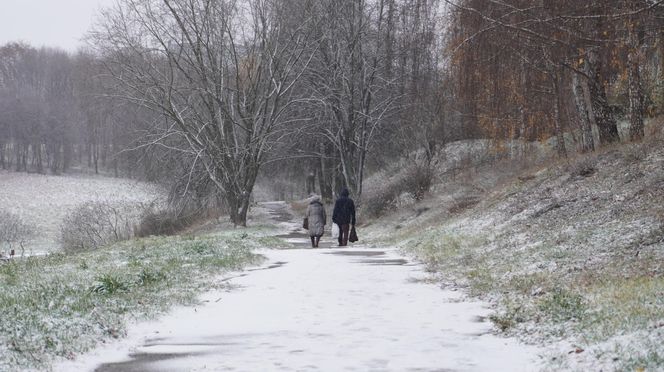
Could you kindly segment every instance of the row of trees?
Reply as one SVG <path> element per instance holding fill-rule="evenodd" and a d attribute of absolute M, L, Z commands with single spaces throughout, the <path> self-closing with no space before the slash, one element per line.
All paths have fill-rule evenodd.
<path fill-rule="evenodd" d="M 125 0 L 106 12 L 91 37 L 97 47 L 96 52 L 107 68 L 107 88 L 114 97 L 128 101 L 161 117 L 146 128 L 141 148 L 148 152 L 165 150 L 182 164 L 175 187 L 182 195 L 194 193 L 218 195 L 229 210 L 233 222 L 244 225 L 251 194 L 260 170 L 267 163 L 280 165 L 269 170 L 288 168 L 288 163 L 299 164 L 302 177 L 313 171 L 323 197 L 332 198 L 333 190 L 345 184 L 359 197 L 370 155 L 387 145 L 394 154 L 410 151 L 419 138 L 434 151 L 436 137 L 430 134 L 443 124 L 440 101 L 441 61 L 439 55 L 438 2 L 429 0 L 327 1 L 259 0 L 244 2 L 213 0 Z M 416 128 L 417 139 L 408 134 Z"/>
<path fill-rule="evenodd" d="M 48 49 L 37 50 L 26 45 L 14 43 L 3 46 L 0 51 L 0 167 L 43 172 L 49 169 L 53 172 L 57 173 L 70 167 L 75 157 L 87 156 L 92 166 L 94 154 L 95 164 L 103 151 L 106 156 L 110 151 L 107 141 L 103 141 L 104 133 L 94 133 L 96 129 L 85 124 L 97 122 L 84 120 L 84 101 L 83 84 L 87 78 L 85 73 L 81 73 L 86 62 L 83 56 L 72 57 L 60 50 Z"/>
<path fill-rule="evenodd" d="M 123 152 L 134 144 L 135 123 L 140 122 L 145 113 L 117 99 L 110 99 L 102 77 L 103 65 L 100 59 L 88 52 L 82 52 L 72 55 L 62 50 L 47 48 L 37 49 L 23 43 L 11 43 L 0 47 L 0 169 L 56 174 L 83 167 L 98 173 L 104 171 L 118 174 L 140 175 L 144 172 L 136 172 L 136 165 L 142 154 Z"/>
<path fill-rule="evenodd" d="M 90 165 L 112 159 L 112 167 L 122 173 L 167 183 L 174 201 L 225 205 L 235 223 L 243 225 L 257 178 L 307 178 L 327 200 L 343 185 L 360 199 L 367 171 L 385 166 L 396 158 L 410 157 L 415 168 L 428 169 L 442 145 L 451 140 L 483 137 L 529 141 L 556 136 L 559 155 L 566 155 L 565 133 L 578 133 L 580 149 L 586 151 L 618 140 L 617 119 L 623 113 L 630 119 L 632 140 L 644 137 L 643 117 L 661 104 L 663 1 L 659 1 L 483 0 L 122 0 L 102 14 L 101 20 L 90 34 L 92 50 L 73 56 L 57 51 L 12 44 L 1 49 L 0 59 L 0 162 L 20 169 L 49 167 L 55 172 L 68 168 L 73 159 L 87 158 Z"/>
<path fill-rule="evenodd" d="M 451 120 L 455 115 L 446 110 L 452 93 L 447 84 L 449 77 L 444 68 L 447 61 L 441 53 L 443 46 L 442 3 L 437 0 L 388 0 L 366 1 L 328 0 L 313 2 L 305 9 L 305 19 L 309 20 L 306 32 L 312 36 L 312 42 L 308 47 L 311 57 L 295 87 L 299 105 L 289 113 L 297 124 L 291 128 L 296 130 L 287 142 L 276 148 L 272 159 L 286 158 L 278 169 L 285 168 L 290 174 L 294 168 L 304 176 L 314 178 L 323 197 L 328 200 L 332 199 L 334 192 L 346 185 L 356 197 L 361 197 L 367 170 L 381 168 L 398 158 L 411 155 L 413 151 L 424 148 L 425 156 L 414 160 L 427 167 L 444 141 L 463 137 L 462 129 Z"/>
<path fill-rule="evenodd" d="M 175 154 L 156 149 L 146 150 L 142 146 L 150 125 L 164 117 L 114 96 L 107 74 L 107 61 L 89 51 L 81 51 L 73 55 L 62 50 L 50 48 L 37 49 L 22 43 L 10 43 L 0 47 L 0 169 L 56 174 L 80 169 L 87 172 L 108 173 L 157 181 L 167 180 L 178 167 Z"/>

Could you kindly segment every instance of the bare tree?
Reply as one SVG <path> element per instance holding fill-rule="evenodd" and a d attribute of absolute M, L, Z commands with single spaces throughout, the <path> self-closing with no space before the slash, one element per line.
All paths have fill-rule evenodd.
<path fill-rule="evenodd" d="M 338 174 L 345 185 L 358 197 L 362 195 L 362 186 L 367 159 L 372 142 L 393 109 L 399 94 L 394 87 L 394 80 L 389 78 L 386 72 L 388 65 L 384 56 L 386 52 L 385 42 L 390 38 L 386 30 L 392 1 L 380 0 L 375 2 L 359 1 L 327 0 L 314 3 L 310 10 L 315 21 L 311 31 L 320 41 L 307 76 L 311 87 L 309 100 L 313 105 L 312 109 L 318 112 L 317 118 L 322 134 L 333 147 L 338 163 Z M 332 153 L 322 153 L 321 158 L 331 157 Z M 328 151 L 328 147 L 321 145 L 321 150 Z"/>
<path fill-rule="evenodd" d="M 255 0 L 248 2 L 213 0 L 124 0 L 105 15 L 106 19 L 93 34 L 109 66 L 109 70 L 116 83 L 117 95 L 162 114 L 164 120 L 154 127 L 152 142 L 167 145 L 168 139 L 177 138 L 178 150 L 189 154 L 192 167 L 201 163 L 208 176 L 224 197 L 233 223 L 244 226 L 254 183 L 275 135 L 279 135 L 286 122 L 284 114 L 296 100 L 291 95 L 292 87 L 301 74 L 308 36 L 299 29 L 281 27 L 284 16 L 280 11 L 280 1 Z"/>

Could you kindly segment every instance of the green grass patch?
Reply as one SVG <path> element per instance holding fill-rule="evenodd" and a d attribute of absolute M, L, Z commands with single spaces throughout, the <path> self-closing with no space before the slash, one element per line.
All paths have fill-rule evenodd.
<path fill-rule="evenodd" d="M 465 273 L 470 285 L 471 294 L 476 295 L 480 295 L 491 292 L 496 287 L 497 283 L 497 279 L 493 277 L 492 273 L 488 267 L 481 265 L 477 265 L 472 268 Z"/>
<path fill-rule="evenodd" d="M 604 341 L 616 334 L 646 329 L 664 321 L 664 278 L 658 277 L 638 277 L 640 278 L 607 280 L 595 287 L 589 288 L 589 306 L 592 310 L 585 321 L 581 325 L 585 330 L 586 338 L 591 341 L 598 342 Z"/>
<path fill-rule="evenodd" d="M 613 354 L 619 356 L 618 370 L 625 371 L 656 371 L 661 370 L 664 365 L 664 352 L 661 347 L 661 339 L 657 340 L 648 340 L 645 342 L 638 345 L 638 349 L 631 347 L 617 346 Z"/>
<path fill-rule="evenodd" d="M 441 233 L 437 231 L 424 232 L 421 237 L 408 241 L 407 250 L 412 253 L 425 263 L 427 270 L 433 272 L 438 271 L 442 268 L 447 266 L 452 260 L 457 258 L 461 251 L 462 241 L 461 237 Z"/>
<path fill-rule="evenodd" d="M 4 315 L 0 327 L 0 370 L 33 369 L 47 369 L 56 356 L 69 358 L 90 349 L 105 338 L 120 337 L 125 334 L 127 321 L 134 319 L 149 319 L 177 304 L 193 304 L 198 294 L 211 287 L 210 278 L 225 271 L 239 269 L 248 264 L 257 262 L 262 258 L 252 253 L 252 249 L 262 247 L 261 241 L 252 230 L 219 233 L 198 237 L 152 237 L 117 243 L 100 250 L 72 255 L 58 254 L 14 260 L 0 266 L 0 314 Z"/>
<path fill-rule="evenodd" d="M 545 294 L 540 300 L 538 304 L 539 310 L 549 318 L 557 323 L 574 320 L 577 321 L 582 320 L 587 310 L 587 304 L 584 298 L 579 294 L 563 288 L 555 288 L 552 292 Z"/>

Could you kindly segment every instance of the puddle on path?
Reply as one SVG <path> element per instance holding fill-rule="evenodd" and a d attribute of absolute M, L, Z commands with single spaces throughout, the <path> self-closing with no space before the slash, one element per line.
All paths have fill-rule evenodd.
<path fill-rule="evenodd" d="M 130 354 L 130 360 L 122 362 L 103 364 L 96 368 L 94 372 L 139 372 L 156 371 L 154 363 L 158 362 L 208 354 L 201 352 L 196 352 L 194 353 L 138 353 Z"/>
<path fill-rule="evenodd" d="M 163 338 L 155 338 L 146 340 L 142 347 L 167 346 L 190 347 L 213 346 L 230 346 L 237 345 L 237 342 L 223 342 L 207 341 L 185 342 L 177 342 L 169 338 L 161 337 Z M 176 354 L 182 354 L 181 352 Z"/>
<path fill-rule="evenodd" d="M 487 321 L 487 317 L 483 316 L 475 316 L 470 319 L 474 322 L 480 323 L 483 323 Z"/>
<path fill-rule="evenodd" d="M 401 266 L 409 264 L 409 261 L 408 261 L 404 259 L 364 259 L 362 260 L 356 261 L 363 264 L 376 265 L 397 266 Z"/>
<path fill-rule="evenodd" d="M 265 267 L 262 267 L 250 269 L 246 269 L 245 271 L 256 271 L 267 270 L 281 267 L 288 263 L 288 262 L 277 261 L 277 262 L 271 264 Z"/>
<path fill-rule="evenodd" d="M 381 251 L 335 251 L 333 252 L 326 252 L 326 254 L 330 254 L 348 256 L 358 256 L 367 257 L 380 256 L 385 255 L 385 252 Z"/>

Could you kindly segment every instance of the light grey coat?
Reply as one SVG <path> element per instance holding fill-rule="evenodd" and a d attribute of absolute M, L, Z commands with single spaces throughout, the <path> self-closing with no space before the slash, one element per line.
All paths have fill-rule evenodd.
<path fill-rule="evenodd" d="M 324 233 L 324 227 L 326 223 L 326 214 L 324 205 L 318 200 L 312 200 L 309 205 L 305 217 L 308 217 L 309 236 L 322 236 Z"/>

